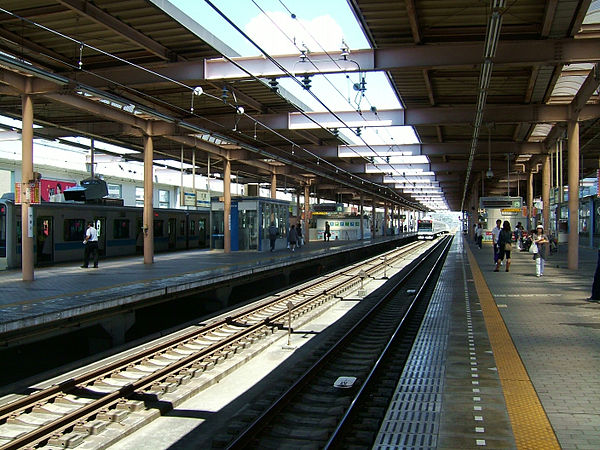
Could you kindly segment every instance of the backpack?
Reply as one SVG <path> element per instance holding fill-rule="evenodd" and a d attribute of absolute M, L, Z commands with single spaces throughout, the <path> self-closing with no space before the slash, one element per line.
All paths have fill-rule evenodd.
<path fill-rule="evenodd" d="M 270 226 L 269 229 L 269 237 L 274 238 L 277 236 L 278 232 L 277 228 L 274 226 Z"/>

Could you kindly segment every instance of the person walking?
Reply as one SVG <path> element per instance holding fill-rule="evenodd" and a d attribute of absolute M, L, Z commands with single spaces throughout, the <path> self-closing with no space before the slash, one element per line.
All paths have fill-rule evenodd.
<path fill-rule="evenodd" d="M 278 233 L 278 230 L 276 226 L 274 221 L 271 221 L 271 223 L 268 229 L 268 235 L 270 243 L 270 251 L 273 252 L 275 248 L 276 241 Z"/>
<path fill-rule="evenodd" d="M 83 242 L 85 246 L 84 253 L 84 259 L 83 263 L 82 268 L 88 268 L 89 264 L 90 256 L 93 255 L 93 268 L 98 268 L 98 234 L 92 222 L 88 222 L 88 226 L 85 237 Z"/>
<path fill-rule="evenodd" d="M 477 227 L 475 233 L 476 239 L 476 243 L 479 248 L 482 249 L 482 239 L 483 233 L 482 224 L 478 222 Z"/>
<path fill-rule="evenodd" d="M 501 231 L 501 226 L 502 222 L 499 218 L 496 222 L 496 227 L 492 229 L 492 237 L 494 256 L 494 264 L 497 264 L 498 260 L 499 249 L 498 248 L 498 243 L 499 235 Z"/>
<path fill-rule="evenodd" d="M 325 223 L 324 241 L 329 241 L 330 239 L 331 234 L 330 230 L 330 226 L 328 222 L 327 220 Z"/>
<path fill-rule="evenodd" d="M 297 232 L 295 226 L 296 225 L 292 225 L 290 229 L 288 237 L 288 241 L 290 246 L 290 248 L 294 253 L 297 242 Z"/>
<path fill-rule="evenodd" d="M 543 227 L 541 224 L 536 226 L 536 233 L 533 238 L 533 243 L 535 243 L 537 247 L 537 252 L 533 254 L 536 261 L 536 276 L 538 277 L 543 276 L 545 261 L 547 254 L 549 241 L 547 237 L 544 233 Z"/>
<path fill-rule="evenodd" d="M 502 228 L 499 234 L 498 243 L 498 258 L 494 272 L 498 272 L 503 259 L 506 255 L 506 267 L 505 271 L 509 272 L 511 261 L 512 237 L 512 233 L 509 221 L 504 221 Z"/>

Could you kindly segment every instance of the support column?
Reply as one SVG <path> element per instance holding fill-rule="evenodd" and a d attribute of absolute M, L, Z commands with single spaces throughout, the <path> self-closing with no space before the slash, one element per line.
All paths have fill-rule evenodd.
<path fill-rule="evenodd" d="M 153 149 L 152 126 L 150 123 L 147 128 L 147 135 L 144 136 L 144 202 L 143 217 L 144 249 L 144 264 L 152 264 L 154 255 L 153 223 L 154 219 L 153 208 Z"/>
<path fill-rule="evenodd" d="M 569 195 L 568 199 L 569 219 L 568 263 L 568 268 L 574 270 L 578 269 L 578 256 L 579 236 L 578 225 L 579 217 L 578 218 L 579 201 L 579 124 L 577 120 L 568 121 L 568 183 Z"/>
<path fill-rule="evenodd" d="M 231 253 L 231 194 L 230 190 L 231 168 L 231 163 L 229 159 L 224 159 L 224 175 L 223 179 L 224 191 L 224 253 Z"/>
<path fill-rule="evenodd" d="M 364 213 L 364 195 L 362 192 L 360 195 L 360 205 L 359 209 L 360 223 L 360 240 L 364 240 L 364 219 L 363 221 Z"/>
<path fill-rule="evenodd" d="M 305 183 L 304 188 L 304 226 L 303 235 L 305 243 L 309 243 L 309 222 L 311 217 L 310 212 L 310 202 L 309 204 L 310 196 L 309 185 Z"/>
<path fill-rule="evenodd" d="M 276 173 L 272 173 L 271 178 L 271 198 L 274 199 L 276 198 L 277 186 L 277 177 Z"/>
<path fill-rule="evenodd" d="M 533 170 L 530 166 L 528 175 L 527 194 L 527 231 L 529 232 L 533 227 L 532 216 L 533 218 L 533 200 L 534 196 L 533 187 L 534 186 L 533 181 Z"/>
<path fill-rule="evenodd" d="M 542 215 L 544 231 L 549 234 L 550 226 L 550 160 L 548 155 L 544 159 L 542 169 L 542 195 L 543 211 Z"/>
<path fill-rule="evenodd" d="M 27 94 L 23 94 L 22 99 L 22 159 L 21 192 L 22 248 L 22 281 L 34 281 L 34 256 L 33 252 L 34 240 L 33 236 L 34 228 L 33 210 L 30 204 L 30 199 L 29 197 L 33 195 L 32 191 L 28 197 L 27 194 L 30 190 L 30 183 L 33 179 L 33 103 L 31 95 Z M 31 80 L 27 79 L 26 91 L 31 92 Z"/>

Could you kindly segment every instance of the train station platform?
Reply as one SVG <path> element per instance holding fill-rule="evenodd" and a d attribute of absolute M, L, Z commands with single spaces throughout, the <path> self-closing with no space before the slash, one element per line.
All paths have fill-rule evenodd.
<path fill-rule="evenodd" d="M 63 334 L 72 329 L 99 323 L 112 335 L 114 345 L 123 343 L 125 332 L 135 319 L 131 312 L 148 304 L 154 304 L 197 293 L 203 293 L 202 303 L 213 303 L 212 310 L 223 309 L 233 305 L 236 286 L 241 290 L 252 283 L 262 282 L 262 291 L 295 282 L 294 272 L 326 271 L 329 266 L 340 265 L 346 260 L 359 259 L 369 254 L 378 253 L 415 238 L 415 233 L 403 234 L 360 241 L 314 241 L 293 252 L 284 249 L 273 252 L 234 252 L 226 254 L 221 250 L 198 250 L 155 254 L 154 264 L 144 264 L 141 256 L 102 260 L 98 269 L 91 268 L 84 269 L 75 264 L 36 268 L 34 281 L 22 282 L 20 270 L 0 271 L 0 345 L 6 347 L 41 339 L 54 334 Z"/>
<path fill-rule="evenodd" d="M 566 245 L 548 258 L 544 276 L 535 276 L 535 264 L 530 253 L 513 251 L 510 272 L 494 272 L 492 245 L 480 249 L 461 235 L 457 235 L 448 256 L 426 316 L 374 447 L 378 449 L 405 448 L 461 448 L 600 449 L 600 304 L 588 302 L 597 259 L 597 250 L 579 248 L 579 270 L 568 270 Z"/>

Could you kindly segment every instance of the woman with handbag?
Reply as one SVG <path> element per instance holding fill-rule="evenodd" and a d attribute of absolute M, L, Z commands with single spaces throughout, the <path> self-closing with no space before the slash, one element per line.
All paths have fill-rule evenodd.
<path fill-rule="evenodd" d="M 547 245 L 549 241 L 544 233 L 543 227 L 541 224 L 536 226 L 536 233 L 533 237 L 533 241 L 537 248 L 537 252 L 533 254 L 536 261 L 536 276 L 538 277 L 543 276 L 544 268 L 545 264 L 546 250 Z"/>
<path fill-rule="evenodd" d="M 502 228 L 499 234 L 498 241 L 498 248 L 499 252 L 498 259 L 494 272 L 498 272 L 505 255 L 506 257 L 506 272 L 509 272 L 509 268 L 511 263 L 512 235 L 511 227 L 509 221 L 504 221 Z"/>

